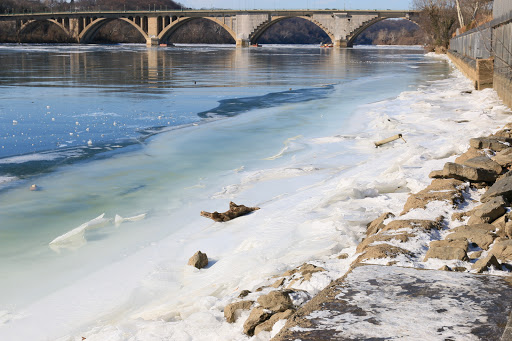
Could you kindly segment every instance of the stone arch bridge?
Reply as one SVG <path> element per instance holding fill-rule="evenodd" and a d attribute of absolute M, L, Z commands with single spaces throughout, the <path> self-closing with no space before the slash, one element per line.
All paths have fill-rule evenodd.
<path fill-rule="evenodd" d="M 390 18 L 404 18 L 415 22 L 419 15 L 418 11 L 366 10 L 251 10 L 246 11 L 228 10 L 183 10 L 161 11 L 150 11 L 65 12 L 57 13 L 42 13 L 8 14 L 0 15 L 0 21 L 16 21 L 18 34 L 41 21 L 48 21 L 60 27 L 70 38 L 78 43 L 90 43 L 98 31 L 103 25 L 113 20 L 122 20 L 134 26 L 144 38 L 148 45 L 156 45 L 167 40 L 178 28 L 190 21 L 202 18 L 210 20 L 224 28 L 233 38 L 238 46 L 243 47 L 256 43 L 266 30 L 279 21 L 289 18 L 302 18 L 313 23 L 322 29 L 330 38 L 335 47 L 351 47 L 357 36 L 362 33 L 365 29 L 379 21 Z"/>

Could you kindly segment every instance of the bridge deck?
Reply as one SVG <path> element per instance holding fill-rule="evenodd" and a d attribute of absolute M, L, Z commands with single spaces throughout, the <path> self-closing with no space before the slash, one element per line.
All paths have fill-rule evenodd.
<path fill-rule="evenodd" d="M 292 17 L 301 16 L 307 16 L 315 14 L 338 14 L 353 15 L 376 14 L 380 16 L 393 18 L 396 17 L 402 17 L 409 14 L 418 14 L 420 11 L 408 10 L 401 11 L 397 10 L 346 10 L 340 9 L 318 10 L 307 9 L 297 10 L 234 10 L 226 9 L 224 10 L 138 10 L 116 11 L 81 11 L 59 12 L 21 13 L 8 13 L 0 14 L 0 20 L 27 19 L 31 18 L 46 19 L 58 16 L 73 18 L 85 16 L 124 16 L 128 15 L 145 16 L 181 16 L 194 17 L 217 16 L 230 16 L 244 14 L 268 14 L 274 16 L 288 16 Z"/>

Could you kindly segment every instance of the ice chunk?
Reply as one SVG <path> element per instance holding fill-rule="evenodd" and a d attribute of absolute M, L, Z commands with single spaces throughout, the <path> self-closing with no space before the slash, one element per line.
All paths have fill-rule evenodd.
<path fill-rule="evenodd" d="M 85 231 L 88 229 L 97 228 L 103 226 L 111 220 L 104 218 L 105 212 L 99 216 L 60 236 L 51 241 L 48 245 L 55 251 L 60 252 L 60 248 L 77 249 L 82 246 L 87 242 L 85 238 Z"/>
<path fill-rule="evenodd" d="M 144 213 L 136 216 L 124 218 L 119 215 L 116 214 L 114 221 L 116 225 L 117 226 L 126 221 L 132 222 L 142 220 L 146 218 L 147 213 Z"/>

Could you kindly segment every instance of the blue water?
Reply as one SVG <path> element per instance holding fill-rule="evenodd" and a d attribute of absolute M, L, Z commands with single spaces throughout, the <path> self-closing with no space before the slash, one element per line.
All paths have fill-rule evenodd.
<path fill-rule="evenodd" d="M 58 165 L 89 158 L 99 153 L 107 152 L 126 146 L 141 143 L 149 136 L 166 128 L 183 126 L 204 120 L 237 115 L 255 109 L 300 102 L 326 97 L 334 85 L 367 76 L 382 68 L 402 68 L 399 60 L 391 60 L 383 64 L 375 63 L 385 51 L 373 50 L 329 50 L 313 47 L 291 48 L 269 48 L 238 50 L 231 47 L 181 47 L 169 49 L 149 49 L 135 45 L 95 46 L 25 46 L 3 45 L 0 50 L 3 66 L 0 70 L 0 176 L 11 176 L 21 178 L 53 170 Z M 419 50 L 405 51 L 400 54 L 409 60 L 420 60 Z M 4 159 L 21 155 L 26 158 Z"/>

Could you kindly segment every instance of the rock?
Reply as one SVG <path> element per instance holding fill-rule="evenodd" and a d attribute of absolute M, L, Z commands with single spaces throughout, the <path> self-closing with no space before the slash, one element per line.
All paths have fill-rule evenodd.
<path fill-rule="evenodd" d="M 482 156 L 486 154 L 481 150 L 470 147 L 468 150 L 457 158 L 455 159 L 455 163 L 462 164 L 467 160 L 472 158 Z"/>
<path fill-rule="evenodd" d="M 451 178 L 460 180 L 464 181 L 479 182 L 494 182 L 498 176 L 498 174 L 485 169 L 471 167 L 450 162 L 447 162 L 444 166 L 442 172 L 431 173 L 429 176 L 435 178 Z"/>
<path fill-rule="evenodd" d="M 468 225 L 480 224 L 484 223 L 488 223 L 492 222 L 506 213 L 506 209 L 505 208 L 506 204 L 502 196 L 497 196 L 490 199 L 482 205 L 476 208 L 468 221 Z"/>
<path fill-rule="evenodd" d="M 274 282 L 271 286 L 271 287 L 276 288 L 278 288 L 284 284 L 285 280 L 286 279 L 282 278 Z"/>
<path fill-rule="evenodd" d="M 266 321 L 258 325 L 254 330 L 254 335 L 258 334 L 262 331 L 271 331 L 275 323 L 283 319 L 288 319 L 295 312 L 292 308 L 287 310 L 273 315 Z"/>
<path fill-rule="evenodd" d="M 452 247 L 447 246 L 443 247 L 430 247 L 423 261 L 426 261 L 431 258 L 446 260 L 460 260 L 464 261 L 469 260 L 466 253 L 463 249 L 456 247 Z"/>
<path fill-rule="evenodd" d="M 510 170 L 505 173 L 499 176 L 497 180 L 501 180 L 508 177 L 512 177 L 512 170 Z"/>
<path fill-rule="evenodd" d="M 505 168 L 509 168 L 512 164 L 512 148 L 507 148 L 503 150 L 502 150 L 495 155 L 492 159 L 501 166 Z"/>
<path fill-rule="evenodd" d="M 490 149 L 494 151 L 498 152 L 505 149 L 509 147 L 506 143 L 511 142 L 507 140 L 509 139 L 504 138 L 488 137 L 482 137 L 478 138 L 474 138 L 470 139 L 470 146 L 476 149 Z"/>
<path fill-rule="evenodd" d="M 474 264 L 473 263 L 472 269 L 477 271 L 477 273 L 483 273 L 483 272 L 488 270 L 490 266 L 494 266 L 496 270 L 501 270 L 501 266 L 497 259 L 494 255 L 490 254 L 488 256 L 484 258 L 479 260 Z"/>
<path fill-rule="evenodd" d="M 445 239 L 448 240 L 468 240 L 485 250 L 488 250 L 489 247 L 493 242 L 496 237 L 493 232 L 495 228 L 493 225 L 487 224 L 480 224 L 478 225 L 461 226 L 454 229 L 454 233 L 449 234 Z"/>
<path fill-rule="evenodd" d="M 511 202 L 512 198 L 512 176 L 507 176 L 495 182 L 481 197 L 480 201 L 484 203 L 494 197 L 501 196 L 508 202 Z"/>
<path fill-rule="evenodd" d="M 450 247 L 459 248 L 465 251 L 466 253 L 468 250 L 468 244 L 467 240 L 440 240 L 436 241 L 432 241 L 429 246 L 430 248 L 437 247 Z"/>
<path fill-rule="evenodd" d="M 505 138 L 509 143 L 512 136 L 512 129 L 511 131 L 510 127 L 506 127 L 506 128 L 499 131 L 493 134 L 492 136 L 499 138 Z"/>
<path fill-rule="evenodd" d="M 311 280 L 312 276 L 313 273 L 325 271 L 325 269 L 321 267 L 316 266 L 311 264 L 306 263 L 302 265 L 299 270 L 301 273 L 304 279 L 305 280 L 307 281 Z"/>
<path fill-rule="evenodd" d="M 350 256 L 346 253 L 343 253 L 341 254 L 336 258 L 341 259 L 346 259 Z"/>
<path fill-rule="evenodd" d="M 489 187 L 489 183 L 483 182 L 472 182 L 470 186 L 475 189 L 486 189 Z"/>
<path fill-rule="evenodd" d="M 506 223 L 510 220 L 509 219 L 507 214 L 504 214 L 492 222 L 491 224 L 497 228 L 504 231 L 506 227 Z"/>
<path fill-rule="evenodd" d="M 410 233 L 403 233 L 399 234 L 377 234 L 370 236 L 366 238 L 361 242 L 359 244 L 356 249 L 356 253 L 362 252 L 367 246 L 375 242 L 388 242 L 391 240 L 397 240 L 401 242 L 407 242 L 410 238 L 415 237 L 415 235 Z"/>
<path fill-rule="evenodd" d="M 412 256 L 413 254 L 409 251 L 405 249 L 387 244 L 376 244 L 378 245 L 369 246 L 365 249 L 363 254 L 356 259 L 353 264 L 357 264 L 367 260 L 375 259 L 390 258 L 395 258 L 400 255 Z"/>
<path fill-rule="evenodd" d="M 505 234 L 507 238 L 512 238 L 512 222 L 510 221 L 508 222 L 507 223 L 505 227 Z"/>
<path fill-rule="evenodd" d="M 273 312 L 282 312 L 288 309 L 293 308 L 293 304 L 289 295 L 287 291 L 273 291 L 268 294 L 259 297 L 257 301 L 262 308 L 270 310 Z"/>
<path fill-rule="evenodd" d="M 282 276 L 286 277 L 291 276 L 297 273 L 301 273 L 302 280 L 310 280 L 312 276 L 313 273 L 318 272 L 325 271 L 325 269 L 308 263 L 303 263 L 300 267 L 286 271 Z"/>
<path fill-rule="evenodd" d="M 188 264 L 189 265 L 193 266 L 199 269 L 201 269 L 207 266 L 208 264 L 208 258 L 206 254 L 201 252 L 202 251 L 198 251 L 189 259 Z"/>
<path fill-rule="evenodd" d="M 478 168 L 487 170 L 497 174 L 501 174 L 502 170 L 502 167 L 496 162 L 486 156 L 479 156 L 466 160 L 463 164 L 463 165 L 475 168 Z"/>
<path fill-rule="evenodd" d="M 376 219 L 367 225 L 367 233 L 366 231 L 367 236 L 369 236 L 378 232 L 385 226 L 384 221 L 389 218 L 395 217 L 395 215 L 394 214 L 390 212 L 386 212 Z"/>
<path fill-rule="evenodd" d="M 458 272 L 465 272 L 468 270 L 464 267 L 455 267 L 454 266 L 453 271 Z"/>
<path fill-rule="evenodd" d="M 402 229 L 420 229 L 425 231 L 429 231 L 433 229 L 439 230 L 442 226 L 439 221 L 424 220 L 414 219 L 408 220 L 395 220 L 386 225 L 381 231 L 385 232 L 386 231 L 392 231 Z"/>
<path fill-rule="evenodd" d="M 245 297 L 251 293 L 251 291 L 247 290 L 242 290 L 239 295 L 238 297 L 240 298 L 244 298 Z"/>
<path fill-rule="evenodd" d="M 434 170 L 429 173 L 429 178 L 437 179 L 440 178 L 444 178 L 444 174 L 443 170 Z"/>
<path fill-rule="evenodd" d="M 452 214 L 451 219 L 452 221 L 459 220 L 457 221 L 462 221 L 463 219 L 471 214 L 471 212 L 456 212 Z"/>
<path fill-rule="evenodd" d="M 479 259 L 481 256 L 483 252 L 484 251 L 475 251 L 468 254 L 469 259 L 472 260 Z"/>
<path fill-rule="evenodd" d="M 251 336 L 255 335 L 254 334 L 254 329 L 260 324 L 264 322 L 269 319 L 272 315 L 272 313 L 260 307 L 257 307 L 252 310 L 249 317 L 248 318 L 245 322 L 243 327 L 243 331 L 246 335 Z"/>
<path fill-rule="evenodd" d="M 254 301 L 240 301 L 238 302 L 232 303 L 227 305 L 224 309 L 224 315 L 228 323 L 232 323 L 236 322 L 237 317 L 236 315 L 236 311 L 239 310 L 249 310 L 254 303 Z"/>
<path fill-rule="evenodd" d="M 444 266 L 438 269 L 438 270 L 443 271 L 451 271 L 451 268 L 446 265 L 444 265 Z"/>
<path fill-rule="evenodd" d="M 250 213 L 260 208 L 256 207 L 249 207 L 242 205 L 237 205 L 230 201 L 230 209 L 224 213 L 220 213 L 216 211 L 212 213 L 201 211 L 200 215 L 206 217 L 218 222 L 225 222 Z"/>
<path fill-rule="evenodd" d="M 506 240 L 498 242 L 494 245 L 490 253 L 503 262 L 507 262 L 512 261 L 512 240 L 508 239 L 510 240 Z"/>
<path fill-rule="evenodd" d="M 411 210 L 419 208 L 423 210 L 430 201 L 448 201 L 451 205 L 455 207 L 463 201 L 462 191 L 465 187 L 464 182 L 454 179 L 434 179 L 430 185 L 423 190 L 415 194 L 411 194 L 407 200 L 401 215 L 405 214 Z"/>

